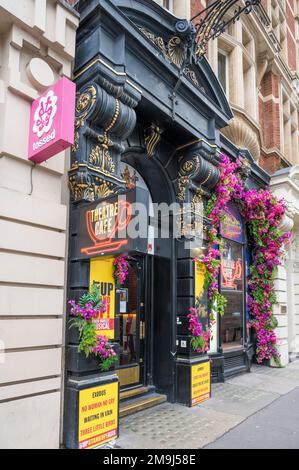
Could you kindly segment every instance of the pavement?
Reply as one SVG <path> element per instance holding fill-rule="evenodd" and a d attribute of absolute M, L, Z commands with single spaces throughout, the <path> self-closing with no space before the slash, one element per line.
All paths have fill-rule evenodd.
<path fill-rule="evenodd" d="M 299 449 L 299 359 L 284 368 L 272 368 L 254 365 L 251 372 L 228 380 L 224 383 L 212 385 L 212 398 L 195 407 L 191 408 L 176 404 L 166 403 L 124 418 L 120 419 L 120 437 L 116 442 L 116 447 L 124 449 L 196 449 L 239 448 L 243 449 L 258 448 L 278 448 Z"/>

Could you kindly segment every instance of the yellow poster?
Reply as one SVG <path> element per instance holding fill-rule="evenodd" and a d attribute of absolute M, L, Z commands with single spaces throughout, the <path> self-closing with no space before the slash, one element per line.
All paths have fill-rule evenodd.
<path fill-rule="evenodd" d="M 78 435 L 79 449 L 90 449 L 104 444 L 118 437 L 118 397 L 119 395 L 118 382 L 111 383 L 79 391 L 79 424 Z"/>
<path fill-rule="evenodd" d="M 210 361 L 208 361 L 192 366 L 191 371 L 191 406 L 194 406 L 210 398 L 211 387 L 210 370 Z"/>
<path fill-rule="evenodd" d="M 115 280 L 113 274 L 114 270 L 113 265 L 114 257 L 105 257 L 101 258 L 90 259 L 90 286 L 92 286 L 93 282 L 97 282 L 102 298 L 106 303 L 106 311 L 103 313 L 99 312 L 98 318 L 96 319 L 97 325 L 97 334 L 106 336 L 110 339 L 114 339 L 115 307 Z"/>
<path fill-rule="evenodd" d="M 204 292 L 204 284 L 206 269 L 206 267 L 203 262 L 197 261 L 195 261 L 195 298 L 197 299 L 198 297 L 201 298 Z"/>

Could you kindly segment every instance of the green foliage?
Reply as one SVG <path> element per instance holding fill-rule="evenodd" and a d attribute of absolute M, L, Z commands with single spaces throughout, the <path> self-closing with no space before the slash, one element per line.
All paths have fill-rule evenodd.
<path fill-rule="evenodd" d="M 92 302 L 93 307 L 96 308 L 100 308 L 101 302 L 102 300 L 100 292 L 96 282 L 93 282 L 91 289 L 91 291 L 87 294 L 83 294 L 79 300 L 79 304 L 81 307 L 85 307 L 88 303 Z"/>
<path fill-rule="evenodd" d="M 191 339 L 190 343 L 195 352 L 196 351 L 200 348 L 203 352 L 204 351 L 205 345 L 205 341 L 203 337 L 201 336 L 192 336 Z"/>

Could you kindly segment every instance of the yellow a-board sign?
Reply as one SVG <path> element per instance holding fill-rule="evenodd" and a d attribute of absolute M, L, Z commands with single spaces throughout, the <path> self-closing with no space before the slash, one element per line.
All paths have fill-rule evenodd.
<path fill-rule="evenodd" d="M 210 360 L 191 366 L 191 406 L 194 406 L 210 398 L 211 390 L 210 365 Z"/>
<path fill-rule="evenodd" d="M 116 381 L 114 382 L 79 391 L 79 415 L 78 438 L 78 445 L 79 449 L 89 449 L 100 446 L 118 437 L 118 409 L 119 383 Z"/>
<path fill-rule="evenodd" d="M 92 286 L 93 282 L 97 282 L 102 298 L 106 303 L 106 311 L 103 313 L 99 312 L 98 318 L 96 319 L 97 323 L 97 334 L 106 336 L 110 339 L 114 338 L 115 330 L 114 332 L 115 314 L 115 280 L 113 275 L 114 271 L 113 262 L 115 257 L 111 257 L 95 258 L 90 260 L 90 286 Z"/>
<path fill-rule="evenodd" d="M 204 283 L 205 279 L 206 267 L 204 263 L 200 261 L 195 261 L 195 298 L 201 298 L 204 292 Z"/>

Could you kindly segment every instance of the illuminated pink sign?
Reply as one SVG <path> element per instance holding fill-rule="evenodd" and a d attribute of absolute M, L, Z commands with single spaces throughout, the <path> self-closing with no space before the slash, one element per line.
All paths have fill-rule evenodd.
<path fill-rule="evenodd" d="M 30 120 L 29 141 L 29 160 L 40 163 L 50 158 L 74 144 L 75 97 L 76 93 L 76 87 L 73 82 L 64 77 L 48 89 L 45 93 L 32 103 Z"/>

